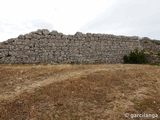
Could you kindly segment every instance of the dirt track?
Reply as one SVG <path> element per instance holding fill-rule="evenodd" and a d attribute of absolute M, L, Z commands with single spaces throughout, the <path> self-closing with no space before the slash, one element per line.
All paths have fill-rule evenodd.
<path fill-rule="evenodd" d="M 125 119 L 124 114 L 127 113 L 139 113 L 144 112 L 149 113 L 160 114 L 160 66 L 140 65 L 125 65 L 121 64 L 109 65 L 105 64 L 93 65 L 67 65 L 62 65 L 1 65 L 0 68 L 0 118 L 8 120 L 9 119 L 15 120 L 19 119 L 30 120 L 55 120 L 53 119 L 62 120 L 80 120 L 111 119 Z"/>
<path fill-rule="evenodd" d="M 43 87 L 50 84 L 54 82 L 58 82 L 64 80 L 66 80 L 70 78 L 74 79 L 74 78 L 89 74 L 93 73 L 97 71 L 103 70 L 107 70 L 103 67 L 102 68 L 90 69 L 92 68 L 86 69 L 75 70 L 77 71 L 70 70 L 61 72 L 60 73 L 43 80 L 44 79 L 36 81 L 32 82 L 33 81 L 28 81 L 27 85 L 20 85 L 20 88 L 19 86 L 18 88 L 19 84 L 16 84 L 17 87 L 13 90 L 15 91 L 6 92 L 9 94 L 4 94 L 4 92 L 1 96 L 0 94 L 0 102 L 4 100 L 8 100 L 12 101 L 18 96 L 24 93 L 25 92 L 32 93 L 37 88 Z"/>

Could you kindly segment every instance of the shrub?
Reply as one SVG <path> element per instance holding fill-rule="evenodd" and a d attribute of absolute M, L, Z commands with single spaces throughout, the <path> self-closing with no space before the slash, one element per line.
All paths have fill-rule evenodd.
<path fill-rule="evenodd" d="M 155 42 L 156 45 L 160 45 L 160 42 Z"/>
<path fill-rule="evenodd" d="M 160 56 L 160 52 L 158 52 L 157 55 Z"/>
<path fill-rule="evenodd" d="M 144 43 L 148 43 L 149 42 L 145 40 Z"/>
<path fill-rule="evenodd" d="M 146 58 L 144 52 L 144 50 L 138 51 L 136 48 L 133 52 L 132 50 L 128 56 L 126 55 L 125 54 L 123 58 L 124 62 L 125 63 L 137 64 L 141 64 L 146 63 Z"/>
<path fill-rule="evenodd" d="M 123 58 L 124 62 L 125 63 L 129 63 L 129 57 L 126 55 L 125 54 Z"/>

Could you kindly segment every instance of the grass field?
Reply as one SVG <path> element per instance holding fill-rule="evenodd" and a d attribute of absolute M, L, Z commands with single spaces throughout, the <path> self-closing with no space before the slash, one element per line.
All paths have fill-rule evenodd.
<path fill-rule="evenodd" d="M 140 114 L 144 113 L 149 114 L 158 114 L 159 118 L 154 118 L 154 120 L 160 119 L 160 70 L 160 66 L 146 65 L 120 64 L 97 64 L 89 65 L 85 64 L 79 65 L 71 65 L 67 64 L 55 65 L 46 65 L 42 64 L 36 65 L 13 65 L 1 64 L 0 67 L 0 120 L 123 120 L 127 118 L 123 115 L 126 113 L 133 114 Z M 146 118 L 137 118 L 137 120 L 142 119 L 144 120 Z M 133 119 L 128 116 L 128 120 Z M 151 117 L 146 120 L 152 119 Z"/>

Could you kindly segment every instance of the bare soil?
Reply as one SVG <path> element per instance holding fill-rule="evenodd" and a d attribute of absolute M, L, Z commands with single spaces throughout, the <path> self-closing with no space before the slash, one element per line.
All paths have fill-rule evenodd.
<path fill-rule="evenodd" d="M 128 120 L 132 119 L 131 116 L 125 117 L 126 113 L 130 114 L 158 114 L 159 116 L 158 118 L 154 118 L 156 120 L 160 119 L 160 71 L 160 66 L 146 65 L 118 64 L 97 64 L 89 65 L 85 64 L 79 65 L 68 65 L 70 64 L 52 65 L 48 64 L 48 65 L 43 64 L 35 65 L 13 65 L 1 64 L 0 67 L 0 120 L 123 120 L 127 119 Z M 153 119 L 153 118 L 140 118 L 134 118 L 137 120 Z"/>

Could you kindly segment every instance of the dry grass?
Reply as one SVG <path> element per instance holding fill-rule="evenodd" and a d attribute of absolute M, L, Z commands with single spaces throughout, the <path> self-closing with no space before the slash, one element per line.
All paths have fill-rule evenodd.
<path fill-rule="evenodd" d="M 64 64 L 60 65 L 0 65 L 0 119 L 5 120 L 10 120 L 8 119 L 17 120 L 62 120 L 108 120 L 113 120 L 111 119 L 119 120 L 125 120 L 124 113 L 139 113 L 149 113 L 160 114 L 160 67 L 158 66 L 145 65 L 113 64 L 106 64 L 84 65 L 71 65 Z"/>

